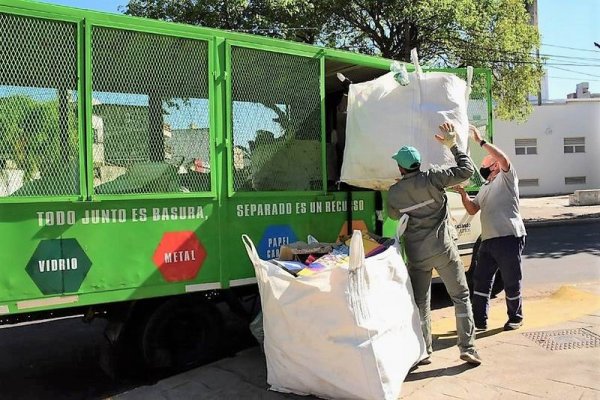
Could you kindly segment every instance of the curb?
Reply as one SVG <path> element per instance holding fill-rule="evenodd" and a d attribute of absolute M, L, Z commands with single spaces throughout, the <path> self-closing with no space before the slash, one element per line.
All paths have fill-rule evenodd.
<path fill-rule="evenodd" d="M 526 228 L 532 227 L 533 228 L 537 227 L 560 226 L 566 224 L 586 224 L 591 223 L 600 222 L 600 215 L 592 215 L 590 216 L 579 217 L 569 218 L 553 219 L 535 220 L 524 220 L 524 224 Z"/>

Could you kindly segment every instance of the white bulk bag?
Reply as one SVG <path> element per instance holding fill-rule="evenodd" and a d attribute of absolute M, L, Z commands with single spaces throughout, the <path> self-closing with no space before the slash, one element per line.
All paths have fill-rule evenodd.
<path fill-rule="evenodd" d="M 415 72 L 409 74 L 409 84 L 403 87 L 395 80 L 392 72 L 371 81 L 350 85 L 348 97 L 346 141 L 340 180 L 351 185 L 378 190 L 386 190 L 400 177 L 397 164 L 391 157 L 402 146 L 412 146 L 418 149 L 422 157 L 422 168 L 428 168 L 433 165 L 447 166 L 456 165 L 451 152 L 434 139 L 434 134 L 439 133 L 439 125 L 447 121 L 452 122 L 456 129 L 458 146 L 462 151 L 467 152 L 469 122 L 467 112 L 468 99 L 470 92 L 471 66 L 467 70 L 469 84 L 452 73 L 434 72 L 422 73 L 413 50 L 413 62 L 417 68 Z"/>
<path fill-rule="evenodd" d="M 271 262 L 260 259 L 251 240 L 243 234 L 243 240 L 256 272 L 262 305 L 264 332 L 264 345 L 267 367 L 267 380 L 273 391 L 339 399 L 398 399 L 403 382 L 410 368 L 427 355 L 420 325 L 418 310 L 415 304 L 408 274 L 400 253 L 398 242 L 381 254 L 365 259 L 361 231 L 354 231 L 350 248 L 350 265 L 346 268 L 333 268 L 308 277 L 295 277 Z"/>

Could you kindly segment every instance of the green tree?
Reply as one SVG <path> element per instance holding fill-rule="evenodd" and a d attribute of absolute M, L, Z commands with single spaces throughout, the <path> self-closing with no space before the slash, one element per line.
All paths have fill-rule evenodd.
<path fill-rule="evenodd" d="M 76 166 L 78 150 L 77 123 L 75 111 L 72 107 L 67 111 L 68 115 L 63 116 L 68 122 L 68 126 L 61 128 L 59 114 L 58 100 L 44 101 L 37 101 L 21 94 L 0 98 L 0 158 L 5 161 L 10 160 L 15 163 L 18 168 L 23 170 L 27 179 L 32 179 L 38 174 L 43 178 L 65 176 L 67 167 Z M 63 129 L 68 130 L 62 134 Z"/>
<path fill-rule="evenodd" d="M 422 64 L 438 67 L 460 67 L 468 65 L 491 68 L 494 74 L 493 93 L 497 116 L 504 119 L 524 120 L 530 114 L 531 106 L 527 99 L 528 94 L 537 92 L 543 72 L 535 53 L 541 43 L 536 26 L 531 25 L 526 6 L 530 0 L 289 0 L 211 0 L 207 1 L 189 0 L 130 0 L 125 12 L 134 15 L 205 26 L 239 30 L 304 42 L 331 46 L 410 62 L 410 49 L 417 47 Z"/>

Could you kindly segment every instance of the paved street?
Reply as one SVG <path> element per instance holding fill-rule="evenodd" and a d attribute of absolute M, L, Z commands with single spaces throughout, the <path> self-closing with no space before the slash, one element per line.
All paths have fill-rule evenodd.
<path fill-rule="evenodd" d="M 524 285 L 533 285 L 565 282 L 576 283 L 581 282 L 600 281 L 600 220 L 595 222 L 582 224 L 565 224 L 561 226 L 549 227 L 529 227 L 524 252 Z"/>

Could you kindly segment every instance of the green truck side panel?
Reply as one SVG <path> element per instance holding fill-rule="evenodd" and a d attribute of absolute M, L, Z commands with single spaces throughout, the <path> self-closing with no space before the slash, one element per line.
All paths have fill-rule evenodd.
<path fill-rule="evenodd" d="M 215 201 L 189 200 L 169 201 L 158 200 L 136 201 L 119 201 L 88 203 L 61 203 L 11 204 L 2 205 L 2 213 L 0 219 L 0 231 L 4 241 L 11 247 L 0 255 L 0 265 L 3 271 L 0 278 L 0 303 L 38 298 L 44 293 L 27 272 L 30 261 L 59 259 L 53 250 L 42 248 L 46 253 L 40 255 L 39 244 L 63 242 L 76 239 L 92 266 L 77 291 L 65 290 L 64 294 L 76 292 L 81 298 L 80 304 L 89 304 L 84 299 L 87 293 L 103 294 L 105 301 L 111 301 L 141 298 L 134 293 L 136 288 L 145 287 L 150 288 L 167 285 L 152 257 L 166 232 L 193 231 L 207 251 L 207 256 L 194 282 L 167 283 L 175 287 L 165 290 L 171 294 L 185 292 L 185 285 L 192 283 L 219 282 L 220 274 L 219 223 Z M 131 290 L 126 298 L 114 292 L 123 289 Z M 79 253 L 79 263 L 84 260 Z"/>
<path fill-rule="evenodd" d="M 178 199 L 174 200 L 118 201 L 90 203 L 59 203 L 5 204 L 1 206 L 0 230 L 4 243 L 11 243 L 8 249 L 0 254 L 0 305 L 8 304 L 12 312 L 23 312 L 49 307 L 17 307 L 16 303 L 49 295 L 79 295 L 78 305 L 137 299 L 148 296 L 184 293 L 195 285 L 222 283 L 226 287 L 230 281 L 254 277 L 254 273 L 241 241 L 241 234 L 248 234 L 258 245 L 270 226 L 288 226 L 299 240 L 304 240 L 310 234 L 323 241 L 336 241 L 339 234 L 345 234 L 344 224 L 348 217 L 345 192 L 326 195 L 308 195 L 300 193 L 292 197 L 286 194 L 262 199 L 254 199 L 231 197 L 220 209 L 215 201 Z M 167 282 L 158 269 L 153 257 L 165 233 L 193 231 L 206 250 L 206 257 L 195 279 L 181 282 Z M 355 192 L 352 199 L 352 219 L 363 221 L 369 229 L 374 229 L 374 192 Z M 52 275 L 52 271 L 40 272 L 39 262 L 60 262 L 76 258 L 80 274 L 73 278 L 74 271 L 63 271 L 63 281 Z M 86 264 L 89 270 L 82 276 Z"/>

